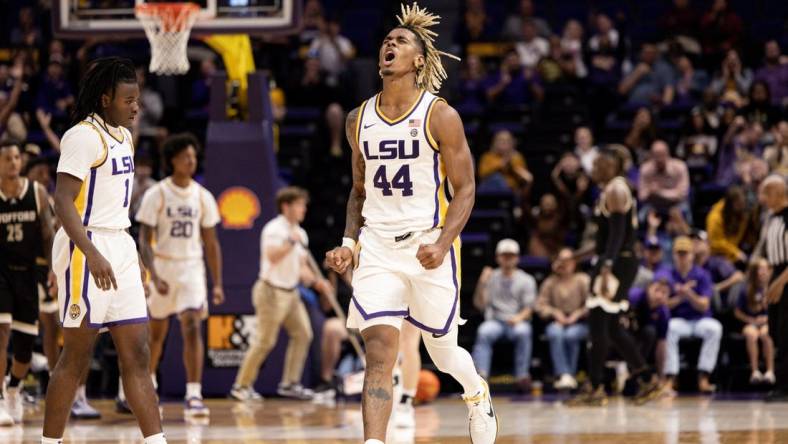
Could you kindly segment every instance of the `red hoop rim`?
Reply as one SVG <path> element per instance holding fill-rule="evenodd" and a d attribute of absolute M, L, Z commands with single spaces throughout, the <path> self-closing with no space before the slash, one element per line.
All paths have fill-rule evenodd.
<path fill-rule="evenodd" d="M 161 3 L 143 3 L 135 6 L 135 14 L 138 19 L 145 20 L 156 18 L 161 20 L 161 26 L 165 32 L 179 32 L 190 28 L 193 21 L 191 19 L 199 14 L 200 8 L 198 4 L 187 2 L 182 3 L 168 2 Z"/>
<path fill-rule="evenodd" d="M 169 2 L 163 2 L 161 3 L 142 3 L 135 6 L 135 12 L 138 14 L 161 15 L 173 12 L 190 12 L 194 13 L 199 12 L 200 8 L 198 4 L 187 2 L 183 3 Z"/>

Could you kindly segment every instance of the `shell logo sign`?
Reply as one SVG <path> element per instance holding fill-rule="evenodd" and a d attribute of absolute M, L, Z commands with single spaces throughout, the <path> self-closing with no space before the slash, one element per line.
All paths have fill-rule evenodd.
<path fill-rule="evenodd" d="M 255 193 L 245 187 L 238 186 L 229 188 L 222 192 L 217 201 L 222 221 L 222 225 L 224 229 L 235 230 L 249 229 L 253 227 L 255 220 L 260 216 L 260 203 Z"/>

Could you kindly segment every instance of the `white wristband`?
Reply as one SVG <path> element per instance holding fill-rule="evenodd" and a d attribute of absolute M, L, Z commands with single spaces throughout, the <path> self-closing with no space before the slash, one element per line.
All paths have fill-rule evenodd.
<path fill-rule="evenodd" d="M 357 242 L 353 239 L 348 237 L 343 237 L 341 247 L 346 247 L 350 249 L 351 251 L 355 251 L 356 243 Z"/>

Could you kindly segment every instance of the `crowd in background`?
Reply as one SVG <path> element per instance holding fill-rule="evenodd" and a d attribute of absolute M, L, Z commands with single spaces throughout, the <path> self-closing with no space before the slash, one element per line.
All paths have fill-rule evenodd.
<path fill-rule="evenodd" d="M 477 165 L 479 197 L 512 203 L 500 217 L 504 228 L 479 240 L 488 253 L 476 258 L 475 275 L 464 274 L 466 303 L 462 313 L 481 326 L 466 342 L 485 377 L 498 370 L 491 363 L 494 342 L 503 337 L 515 342 L 514 376 L 526 388 L 530 383 L 535 343 L 543 337 L 549 348 L 551 379 L 557 388 L 574 388 L 586 334 L 584 299 L 588 292 L 587 264 L 574 262 L 570 255 L 594 230 L 587 222 L 598 190 L 589 177 L 600 148 L 618 151 L 638 201 L 642 265 L 631 295 L 631 327 L 664 377 L 676 377 L 687 354 L 679 350 L 691 344 L 700 391 L 711 391 L 721 343 L 733 336 L 746 351 L 735 358 L 746 363 L 752 384 L 773 382 L 773 347 L 766 325 L 763 294 L 771 269 L 754 254 L 766 213 L 757 200 L 758 184 L 771 173 L 788 175 L 788 34 L 780 27 L 770 34 L 743 19 L 727 0 L 644 2 L 660 14 L 636 21 L 616 7 L 578 7 L 579 14 L 559 20 L 553 9 L 550 20 L 539 14 L 543 2 L 466 0 L 455 7 L 453 26 L 443 26 L 441 36 L 464 61 L 450 68 L 450 80 L 441 92 L 462 115 Z M 141 110 L 132 130 L 138 145 L 136 199 L 160 175 L 159 144 L 171 132 L 187 130 L 204 135 L 212 76 L 222 68 L 220 59 L 207 55 L 194 59 L 186 82 L 147 74 L 147 42 L 100 39 L 61 41 L 51 34 L 51 10 L 39 2 L 12 1 L 0 6 L 8 32 L 0 37 L 0 91 L 0 138 L 22 141 L 30 175 L 50 189 L 61 136 L 68 127 L 79 78 L 89 60 L 102 55 L 126 55 L 138 62 Z M 304 227 L 323 226 L 312 247 L 319 254 L 341 236 L 344 203 L 350 166 L 343 122 L 347 111 L 375 92 L 377 37 L 342 18 L 343 1 L 306 0 L 302 30 L 297 36 L 253 38 L 256 64 L 270 75 L 277 130 L 277 146 L 283 180 L 308 188 L 315 200 Z M 331 168 L 318 180 L 307 173 L 325 160 Z M 687 300 L 689 285 L 704 301 Z M 681 340 L 685 337 L 697 337 L 701 347 Z M 499 268 L 481 269 L 495 257 Z M 644 21 L 652 24 L 649 32 L 637 29 Z M 758 344 L 763 347 L 764 363 L 759 363 Z M 757 16 L 768 19 L 768 8 Z"/>

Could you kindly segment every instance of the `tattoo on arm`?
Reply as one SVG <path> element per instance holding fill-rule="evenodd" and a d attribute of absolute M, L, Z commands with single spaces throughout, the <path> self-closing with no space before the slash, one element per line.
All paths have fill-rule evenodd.
<path fill-rule="evenodd" d="M 357 145 L 356 134 L 357 119 L 359 118 L 359 107 L 350 112 L 346 120 L 346 137 L 352 149 L 352 170 L 353 184 L 348 198 L 344 236 L 357 240 L 359 231 L 363 224 L 362 210 L 365 199 L 365 165 L 364 158 Z"/>

